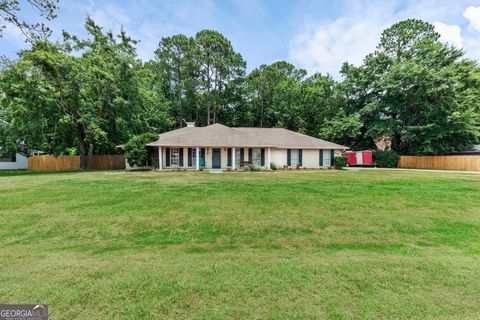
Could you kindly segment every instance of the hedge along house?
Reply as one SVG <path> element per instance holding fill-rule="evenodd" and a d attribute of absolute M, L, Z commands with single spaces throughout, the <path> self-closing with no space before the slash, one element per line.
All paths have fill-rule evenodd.
<path fill-rule="evenodd" d="M 334 165 L 334 157 L 340 155 L 342 150 L 348 149 L 347 147 L 281 128 L 232 128 L 219 124 L 215 124 L 204 127 L 196 127 L 190 122 L 186 127 L 160 134 L 158 140 L 146 145 L 155 149 L 153 163 L 158 170 L 173 169 L 190 169 L 194 170 L 207 169 L 227 169 L 236 170 L 248 164 L 269 168 L 272 162 L 280 168 L 296 167 L 313 168 L 329 167 Z"/>

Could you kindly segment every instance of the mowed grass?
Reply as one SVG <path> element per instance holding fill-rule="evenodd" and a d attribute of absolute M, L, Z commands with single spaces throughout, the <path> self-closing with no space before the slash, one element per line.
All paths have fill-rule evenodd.
<path fill-rule="evenodd" d="M 343 172 L 339 171 L 210 174 L 204 173 L 109 172 L 35 173 L 0 173 L 0 303 L 48 303 L 51 319 L 480 319 L 480 175 L 455 173 L 380 171 Z"/>

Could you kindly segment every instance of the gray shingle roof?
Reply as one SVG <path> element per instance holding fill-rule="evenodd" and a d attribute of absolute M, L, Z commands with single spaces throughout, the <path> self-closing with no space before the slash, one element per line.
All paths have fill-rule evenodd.
<path fill-rule="evenodd" d="M 348 149 L 348 147 L 337 144 L 281 128 L 233 128 L 218 124 L 214 124 L 206 127 L 186 127 L 160 134 L 158 140 L 146 145 L 149 146 L 198 147 L 265 147 L 313 149 Z"/>

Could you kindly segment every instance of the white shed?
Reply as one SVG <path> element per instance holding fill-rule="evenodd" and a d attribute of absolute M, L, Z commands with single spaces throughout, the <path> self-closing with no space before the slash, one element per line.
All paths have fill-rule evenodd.
<path fill-rule="evenodd" d="M 6 156 L 0 157 L 0 170 L 11 170 L 28 169 L 28 159 L 24 155 L 17 153 L 15 154 L 8 155 Z M 0 118 L 0 126 L 4 126 L 8 125 L 8 123 Z M 0 148 L 1 150 L 1 145 Z"/>

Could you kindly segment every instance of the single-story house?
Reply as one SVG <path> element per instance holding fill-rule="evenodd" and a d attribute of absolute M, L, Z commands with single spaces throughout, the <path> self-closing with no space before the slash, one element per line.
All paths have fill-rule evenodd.
<path fill-rule="evenodd" d="M 28 158 L 23 155 L 19 153 L 13 153 L 15 154 L 11 154 L 4 156 L 0 156 L 0 170 L 13 170 L 28 169 Z M 5 120 L 0 119 L 0 126 L 4 126 L 8 125 L 8 122 L 4 121 Z"/>
<path fill-rule="evenodd" d="M 348 147 L 281 128 L 238 128 L 228 127 L 217 123 L 204 127 L 196 127 L 193 122 L 188 122 L 186 127 L 160 134 L 159 139 L 146 145 L 152 149 L 153 161 L 154 166 L 160 170 L 171 169 L 190 169 L 194 170 L 207 169 L 239 169 L 244 165 L 249 164 L 269 168 L 272 162 L 279 168 L 295 167 L 312 168 L 330 167 L 334 165 L 334 157 L 340 155 L 342 150 L 348 149 Z"/>

